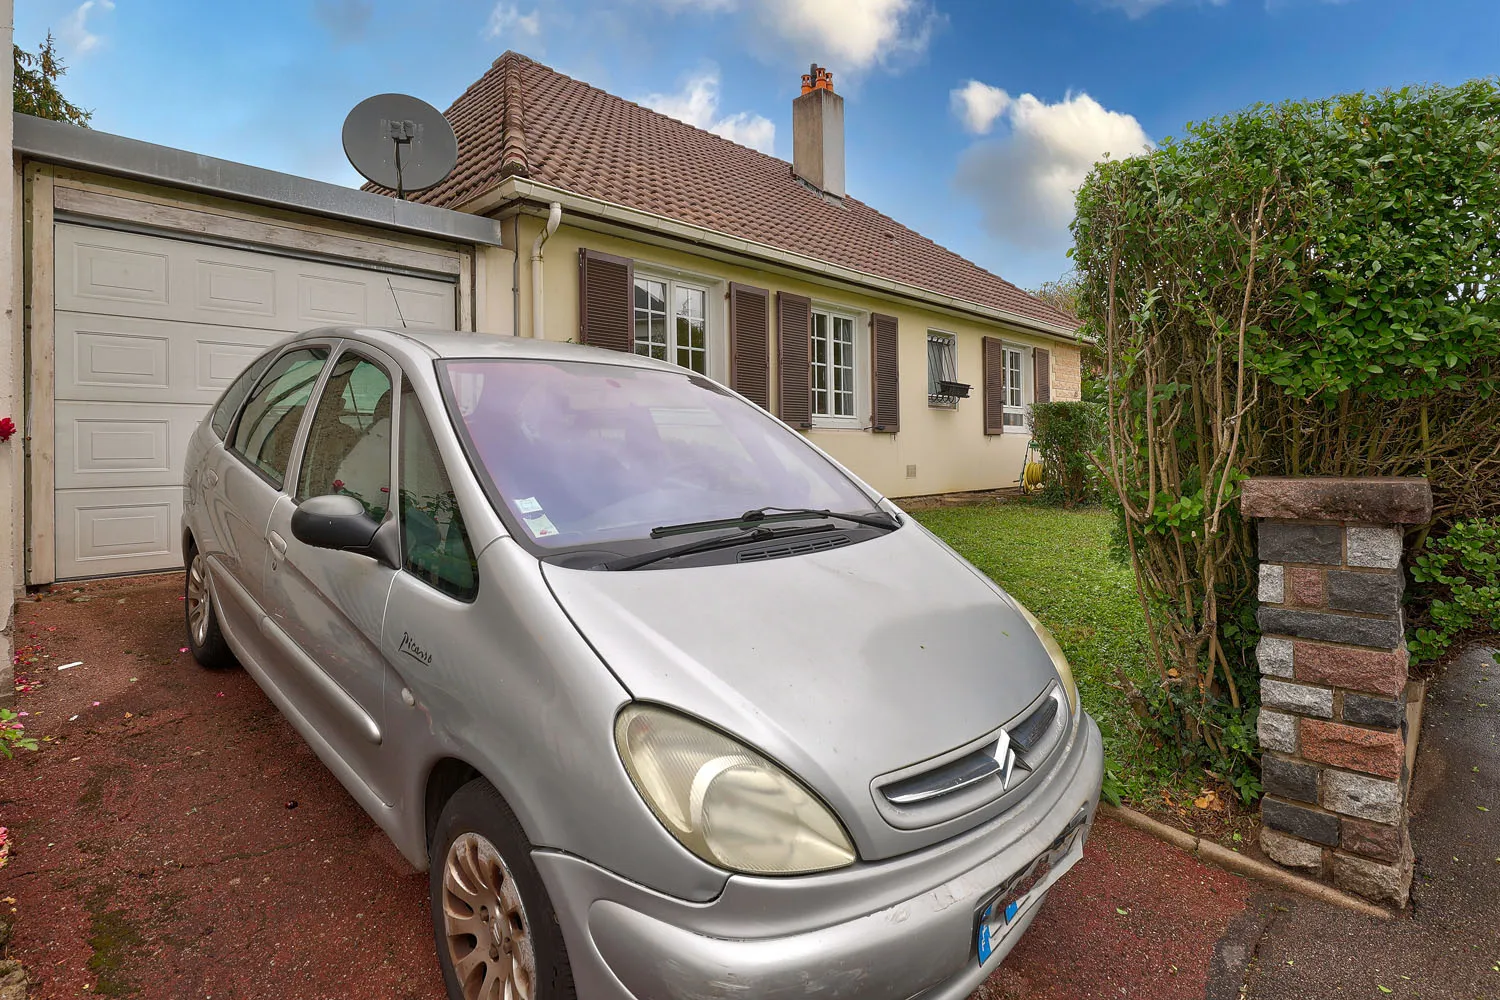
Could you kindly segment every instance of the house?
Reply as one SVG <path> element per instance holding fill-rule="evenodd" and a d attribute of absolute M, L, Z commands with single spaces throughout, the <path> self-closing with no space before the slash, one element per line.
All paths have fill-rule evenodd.
<path fill-rule="evenodd" d="M 1016 482 L 1026 444 L 1025 409 L 1033 400 L 1077 397 L 1080 367 L 1072 319 L 871 208 L 844 190 L 843 102 L 824 71 L 811 73 L 793 107 L 795 162 L 777 160 L 590 87 L 515 53 L 506 53 L 448 111 L 462 144 L 458 168 L 440 185 L 403 201 L 23 115 L 13 115 L 13 182 L 0 196 L 0 216 L 12 229 L 5 274 L 12 337 L 0 353 L 0 413 L 20 428 L 0 449 L 0 500 L 9 530 L 0 534 L 0 572 L 18 586 L 180 566 L 181 461 L 191 428 L 251 356 L 288 333 L 325 324 L 400 323 L 570 340 L 654 354 L 724 380 L 804 433 L 892 497 L 1003 486 Z"/>
<path fill-rule="evenodd" d="M 1075 320 L 853 197 L 845 188 L 844 102 L 826 71 L 814 65 L 792 106 L 793 162 L 787 163 L 604 92 L 508 51 L 445 112 L 459 137 L 459 164 L 447 179 L 414 200 L 495 219 L 515 260 L 513 316 L 505 327 L 520 335 L 570 340 L 667 359 L 721 380 L 784 419 L 887 495 L 894 497 L 999 487 L 1017 483 L 1028 439 L 1026 409 L 1035 400 L 1078 399 L 1081 373 Z"/>

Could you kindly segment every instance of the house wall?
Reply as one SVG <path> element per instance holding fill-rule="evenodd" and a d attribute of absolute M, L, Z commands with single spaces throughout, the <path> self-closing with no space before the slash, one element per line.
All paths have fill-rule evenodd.
<path fill-rule="evenodd" d="M 545 246 L 545 338 L 576 341 L 578 334 L 578 252 L 581 246 L 634 259 L 638 273 L 649 266 L 709 280 L 709 311 L 710 376 L 727 382 L 727 285 L 731 281 L 811 297 L 816 305 L 834 306 L 857 314 L 856 337 L 869 337 L 864 325 L 872 311 L 896 316 L 900 327 L 901 430 L 895 435 L 854 428 L 816 428 L 806 432 L 811 439 L 885 495 L 896 497 L 997 488 L 1017 484 L 1029 436 L 1021 427 L 1001 435 L 983 434 L 981 338 L 992 335 L 1024 347 L 1044 347 L 1052 352 L 1052 398 L 1078 398 L 1078 347 L 1014 328 L 961 317 L 892 297 L 845 290 L 799 278 L 733 264 L 687 252 L 570 226 L 565 222 Z M 927 394 L 927 332 L 931 329 L 956 335 L 958 380 L 972 384 L 972 394 L 954 409 L 929 406 Z M 542 219 L 522 215 L 517 236 L 520 265 L 520 333 L 530 336 L 532 326 L 530 247 L 542 226 Z M 508 329 L 511 317 L 498 315 L 499 297 L 491 296 L 491 311 L 480 318 L 480 329 Z M 856 405 L 868 425 L 868 396 Z M 858 355 L 858 364 L 868 365 L 869 354 Z"/>

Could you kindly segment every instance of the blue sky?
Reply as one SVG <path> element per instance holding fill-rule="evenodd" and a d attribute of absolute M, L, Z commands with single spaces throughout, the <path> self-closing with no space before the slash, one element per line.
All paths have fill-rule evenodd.
<path fill-rule="evenodd" d="M 253 4 L 167 0 L 21 0 L 16 9 L 16 41 L 33 49 L 50 26 L 70 67 L 63 88 L 72 100 L 94 110 L 98 129 L 340 183 L 358 180 L 343 158 L 339 137 L 343 117 L 354 104 L 375 92 L 406 91 L 444 108 L 509 47 L 598 86 L 790 158 L 790 104 L 810 60 L 829 66 L 846 101 L 849 192 L 1016 283 L 1029 287 L 1065 272 L 1069 194 L 1088 164 L 1105 152 L 1122 156 L 1198 120 L 1258 102 L 1431 82 L 1452 83 L 1497 72 L 1500 6 L 1495 0 L 832 0 L 427 0 L 261 0 Z"/>

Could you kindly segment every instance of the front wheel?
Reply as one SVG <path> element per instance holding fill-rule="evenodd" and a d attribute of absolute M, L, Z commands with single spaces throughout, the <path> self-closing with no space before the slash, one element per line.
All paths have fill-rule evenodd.
<path fill-rule="evenodd" d="M 436 944 L 449 1000 L 574 1000 L 576 994 L 559 923 L 531 856 L 531 845 L 504 800 L 488 783 L 478 778 L 459 789 L 443 808 L 430 849 L 430 904 Z"/>
<path fill-rule="evenodd" d="M 222 633 L 213 601 L 209 564 L 193 544 L 189 544 L 186 554 L 184 601 L 189 650 L 201 666 L 213 669 L 224 669 L 238 664 Z"/>

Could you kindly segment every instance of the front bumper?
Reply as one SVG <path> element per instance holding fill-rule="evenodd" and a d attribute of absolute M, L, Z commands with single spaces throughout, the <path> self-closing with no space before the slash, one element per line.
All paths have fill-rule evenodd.
<path fill-rule="evenodd" d="M 570 855 L 541 851 L 534 856 L 561 923 L 579 996 L 597 1000 L 778 1000 L 791 997 L 841 1000 L 962 1000 L 1000 964 L 1035 918 L 1050 882 L 1036 886 L 980 965 L 975 948 L 976 914 L 997 890 L 1055 842 L 1082 811 L 1084 825 L 1064 863 L 1075 861 L 1093 824 L 1103 772 L 1102 744 L 1097 726 L 1085 715 L 1065 757 L 1025 800 L 987 824 L 922 852 L 827 874 L 786 879 L 731 877 L 720 897 L 708 903 L 693 903 L 662 895 Z"/>

